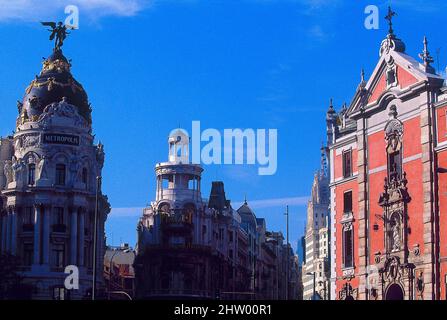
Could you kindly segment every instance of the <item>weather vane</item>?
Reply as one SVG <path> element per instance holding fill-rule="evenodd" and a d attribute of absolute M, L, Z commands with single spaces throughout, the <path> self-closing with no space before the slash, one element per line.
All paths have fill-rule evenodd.
<path fill-rule="evenodd" d="M 70 34 L 71 33 L 67 32 L 67 27 L 61 22 L 55 23 L 57 22 L 41 22 L 42 25 L 51 27 L 52 28 L 47 30 L 51 32 L 51 34 L 49 40 L 55 40 L 55 50 L 57 51 L 61 50 L 62 45 L 68 34 Z"/>
<path fill-rule="evenodd" d="M 397 15 L 396 12 L 392 11 L 391 7 L 389 5 L 388 9 L 388 13 L 386 17 L 384 18 L 388 21 L 389 25 L 389 34 L 391 35 L 395 34 L 394 33 L 392 26 L 392 21 L 393 17 Z"/>

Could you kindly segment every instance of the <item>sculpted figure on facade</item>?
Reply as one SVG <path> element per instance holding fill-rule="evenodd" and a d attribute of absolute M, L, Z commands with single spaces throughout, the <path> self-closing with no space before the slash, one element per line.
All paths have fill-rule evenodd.
<path fill-rule="evenodd" d="M 13 174 L 14 172 L 13 178 L 15 182 L 19 182 L 22 181 L 23 174 L 25 167 L 23 160 L 17 160 L 14 156 L 12 162 L 12 166 Z"/>
<path fill-rule="evenodd" d="M 401 246 L 401 231 L 400 220 L 396 213 L 392 218 L 390 222 L 391 231 L 391 236 L 390 240 L 391 246 L 392 251 L 399 251 Z"/>
<path fill-rule="evenodd" d="M 105 155 L 104 149 L 104 145 L 100 142 L 97 147 L 96 156 L 98 164 L 101 168 L 103 167 Z"/>
<path fill-rule="evenodd" d="M 38 167 L 37 174 L 38 172 L 38 179 L 46 179 L 48 178 L 47 167 L 48 166 L 46 156 L 44 155 L 39 162 Z"/>
<path fill-rule="evenodd" d="M 6 178 L 6 185 L 7 187 L 9 183 L 13 182 L 13 177 L 12 162 L 10 161 L 5 161 L 4 168 L 4 174 Z"/>

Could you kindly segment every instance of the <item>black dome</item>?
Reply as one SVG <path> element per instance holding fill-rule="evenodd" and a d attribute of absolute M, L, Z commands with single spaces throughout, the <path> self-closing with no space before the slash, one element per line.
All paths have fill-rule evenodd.
<path fill-rule="evenodd" d="M 23 102 L 23 108 L 21 112 L 27 111 L 27 117 L 33 120 L 37 118 L 42 113 L 46 106 L 52 103 L 62 101 L 65 96 L 67 102 L 77 107 L 79 114 L 85 118 L 90 124 L 91 120 L 91 109 L 89 104 L 87 95 L 81 84 L 74 79 L 70 71 L 71 64 L 65 57 L 61 50 L 55 49 L 51 56 L 44 60 L 42 71 L 31 83 L 26 90 Z"/>

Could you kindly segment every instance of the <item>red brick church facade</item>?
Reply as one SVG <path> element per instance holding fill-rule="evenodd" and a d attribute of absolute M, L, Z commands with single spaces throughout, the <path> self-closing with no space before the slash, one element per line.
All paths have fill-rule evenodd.
<path fill-rule="evenodd" d="M 380 48 L 380 58 L 370 78 L 366 82 L 362 71 L 362 78 L 350 105 L 344 107 L 337 113 L 331 103 L 327 116 L 328 152 L 330 163 L 331 189 L 331 228 L 332 250 L 331 299 L 394 300 L 446 299 L 447 261 L 447 164 L 447 88 L 442 77 L 438 76 L 432 66 L 433 61 L 424 38 L 424 48 L 419 62 L 405 53 L 405 44 L 395 35 L 390 22 L 390 31 Z"/>

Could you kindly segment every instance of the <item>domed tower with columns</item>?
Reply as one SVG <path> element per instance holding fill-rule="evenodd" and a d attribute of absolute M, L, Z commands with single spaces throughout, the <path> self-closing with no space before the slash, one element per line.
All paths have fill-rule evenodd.
<path fill-rule="evenodd" d="M 2 201 L 1 216 L 1 254 L 9 253 L 19 258 L 20 264 L 20 274 L 26 283 L 33 288 L 29 298 L 36 299 L 81 299 L 91 294 L 92 286 L 95 213 L 97 207 L 97 250 L 96 254 L 97 278 L 97 289 L 102 285 L 102 263 L 105 247 L 104 225 L 110 209 L 107 197 L 101 193 L 101 179 L 104 160 L 104 146 L 100 143 L 95 145 L 92 132 L 91 109 L 86 93 L 81 84 L 75 80 L 71 73 L 71 62 L 63 54 L 60 46 L 56 46 L 51 55 L 43 61 L 43 68 L 27 88 L 22 102 L 18 102 L 18 115 L 14 135 L 0 141 L 0 188 Z M 68 290 L 63 284 L 67 276 L 64 272 L 68 265 L 76 266 L 79 271 L 79 289 Z"/>
<path fill-rule="evenodd" d="M 175 128 L 168 137 L 169 154 L 167 162 L 159 163 L 155 165 L 156 185 L 156 196 L 149 206 L 143 210 L 143 214 L 138 223 L 138 238 L 137 253 L 134 265 L 136 274 L 137 297 L 147 299 L 168 298 L 214 298 L 219 290 L 228 291 L 232 290 L 233 281 L 228 278 L 231 273 L 232 263 L 228 256 L 228 252 L 237 252 L 235 242 L 226 237 L 236 238 L 239 216 L 225 196 L 223 182 L 213 182 L 209 203 L 201 194 L 201 176 L 204 169 L 198 164 L 191 164 L 189 158 L 189 137 L 186 131 Z"/>

